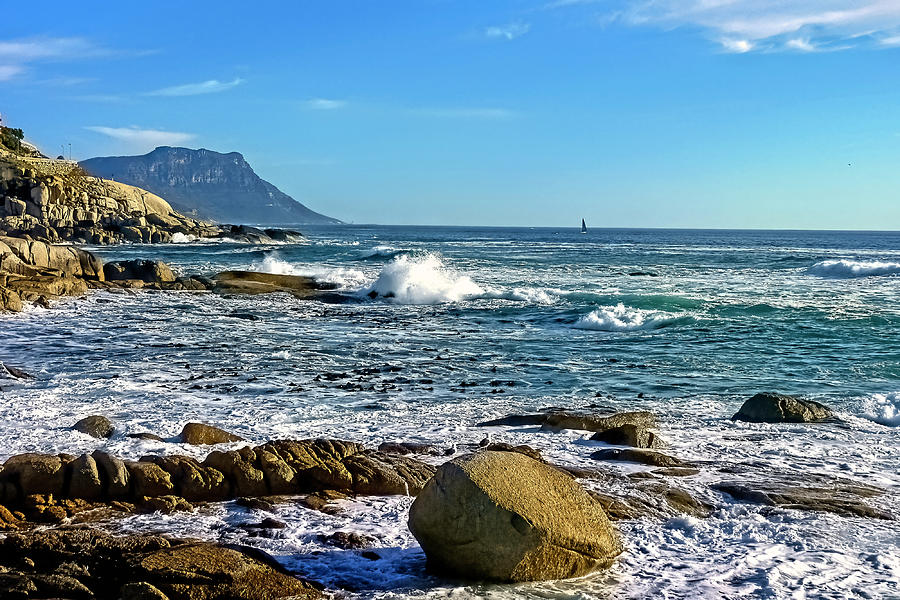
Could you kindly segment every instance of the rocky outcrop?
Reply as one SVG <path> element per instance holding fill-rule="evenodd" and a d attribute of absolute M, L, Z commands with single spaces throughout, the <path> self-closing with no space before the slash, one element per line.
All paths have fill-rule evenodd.
<path fill-rule="evenodd" d="M 611 448 L 598 450 L 590 455 L 592 459 L 604 461 L 631 462 L 658 467 L 669 467 L 686 468 L 691 466 L 689 463 L 671 456 L 656 451 L 641 449 L 626 449 Z"/>
<path fill-rule="evenodd" d="M 288 293 L 300 298 L 308 298 L 329 290 L 336 289 L 334 285 L 320 282 L 310 277 L 290 275 L 265 273 L 252 271 L 225 271 L 215 276 L 213 291 L 217 293 L 228 294 L 261 294 L 277 292 Z"/>
<path fill-rule="evenodd" d="M 76 457 L 71 455 L 23 454 L 10 457 L 0 471 L 0 502 L 14 507 L 37 495 L 49 495 L 62 499 L 145 502 L 152 498 L 169 497 L 181 498 L 189 502 L 221 500 L 243 496 L 264 496 L 274 494 L 299 494 L 330 490 L 367 495 L 416 495 L 434 473 L 434 467 L 411 458 L 369 450 L 358 444 L 333 440 L 284 440 L 228 451 L 213 451 L 202 461 L 179 455 L 142 457 L 139 461 L 125 461 L 101 451 Z"/>
<path fill-rule="evenodd" d="M 516 582 L 576 577 L 610 565 L 623 548 L 601 505 L 564 472 L 516 452 L 495 452 L 487 451 L 460 457 L 442 465 L 410 508 L 409 528 L 424 550 L 431 568 L 467 579 Z"/>
<path fill-rule="evenodd" d="M 642 425 L 633 425 L 629 424 L 618 427 L 613 427 L 604 431 L 599 431 L 590 437 L 591 439 L 598 442 L 603 442 L 617 446 L 630 446 L 634 448 L 664 448 L 665 444 L 660 437 Z"/>
<path fill-rule="evenodd" d="M 517 426 L 540 425 L 543 430 L 557 431 L 565 429 L 570 429 L 600 432 L 629 425 L 637 426 L 645 428 L 652 428 L 656 426 L 655 416 L 647 411 L 638 411 L 614 413 L 585 410 L 575 410 L 555 409 L 540 413 L 520 415 L 512 415 L 479 423 L 478 426 Z"/>
<path fill-rule="evenodd" d="M 163 283 L 175 282 L 176 278 L 170 267 L 161 261 L 143 260 L 126 261 L 107 263 L 102 267 L 106 281 L 139 280 L 148 283 L 158 282 Z"/>
<path fill-rule="evenodd" d="M 755 395 L 746 401 L 731 419 L 759 423 L 778 423 L 782 422 L 795 423 L 802 423 L 819 422 L 830 418 L 834 415 L 829 408 L 817 402 L 786 395 L 771 393 L 761 393 Z"/>
<path fill-rule="evenodd" d="M 95 529 L 83 528 L 63 530 L 41 530 L 7 534 L 0 542 L 0 598 L 54 598 L 126 600 L 208 600 L 221 599 L 244 600 L 273 600 L 281 598 L 308 600 L 321 597 L 320 587 L 290 575 L 271 558 L 258 550 L 237 546 L 228 546 L 149 535 L 114 536 Z"/>

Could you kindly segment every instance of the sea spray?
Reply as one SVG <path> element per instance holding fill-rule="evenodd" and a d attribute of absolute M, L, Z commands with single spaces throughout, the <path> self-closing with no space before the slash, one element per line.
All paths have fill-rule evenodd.
<path fill-rule="evenodd" d="M 486 291 L 467 276 L 461 275 L 446 267 L 440 257 L 435 254 L 428 254 L 414 258 L 404 254 L 397 257 L 384 267 L 373 284 L 362 292 L 368 296 L 385 298 L 399 304 L 435 304 L 447 302 L 457 302 L 482 296 Z"/>
<path fill-rule="evenodd" d="M 688 315 L 668 313 L 667 312 L 632 308 L 620 303 L 614 306 L 606 306 L 598 308 L 578 319 L 573 327 L 579 329 L 614 332 L 657 329 L 675 324 L 690 318 Z"/>
<path fill-rule="evenodd" d="M 874 276 L 896 275 L 900 274 L 900 263 L 875 261 L 858 261 L 843 259 L 819 261 L 805 271 L 809 274 L 827 278 L 841 279 Z"/>

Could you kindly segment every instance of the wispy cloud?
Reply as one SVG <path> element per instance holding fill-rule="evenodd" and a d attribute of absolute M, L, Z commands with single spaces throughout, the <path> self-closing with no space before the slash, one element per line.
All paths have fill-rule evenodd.
<path fill-rule="evenodd" d="M 32 37 L 0 41 L 0 60 L 18 63 L 26 63 L 41 60 L 49 60 L 58 59 L 73 60 L 101 56 L 111 54 L 110 50 L 97 45 L 87 39 L 78 37 Z"/>
<path fill-rule="evenodd" d="M 493 119 L 508 119 L 520 116 L 518 112 L 503 108 L 483 107 L 459 107 L 455 108 L 433 108 L 415 109 L 413 112 L 417 115 L 444 118 Z"/>
<path fill-rule="evenodd" d="M 195 138 L 195 134 L 154 129 L 145 129 L 135 126 L 123 127 L 88 126 L 84 128 L 125 143 L 134 148 L 151 149 L 159 146 L 183 144 Z"/>
<path fill-rule="evenodd" d="M 305 101 L 304 105 L 305 107 L 312 110 L 335 110 L 343 108 L 347 106 L 347 102 L 343 100 L 320 98 L 316 98 Z"/>
<path fill-rule="evenodd" d="M 0 65 L 0 81 L 5 81 L 11 79 L 23 71 L 23 68 L 15 65 Z"/>
<path fill-rule="evenodd" d="M 531 26 L 528 23 L 517 22 L 504 25 L 485 27 L 484 34 L 487 38 L 498 39 L 503 39 L 510 41 L 526 34 L 530 31 Z"/>
<path fill-rule="evenodd" d="M 885 47 L 896 45 L 885 41 L 900 38 L 900 3 L 896 0 L 625 0 L 612 11 L 616 22 L 634 26 L 654 26 L 669 28 L 684 26 L 698 27 L 706 32 L 728 52 L 772 51 L 832 51 L 862 46 Z M 583 4 L 594 4 L 593 0 L 557 0 L 548 4 L 544 8 L 563 8 Z"/>
<path fill-rule="evenodd" d="M 171 97 L 190 96 L 223 92 L 235 88 L 246 81 L 240 78 L 236 78 L 231 81 L 219 81 L 214 79 L 201 82 L 178 85 L 164 88 L 149 92 L 145 95 L 154 96 L 164 96 Z"/>

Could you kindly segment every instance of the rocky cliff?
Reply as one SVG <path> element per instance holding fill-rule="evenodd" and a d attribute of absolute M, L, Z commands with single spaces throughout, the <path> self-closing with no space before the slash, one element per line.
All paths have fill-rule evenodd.
<path fill-rule="evenodd" d="M 159 147 L 144 156 L 102 157 L 82 161 L 80 165 L 91 174 L 141 187 L 166 198 L 177 210 L 193 216 L 228 222 L 315 224 L 336 224 L 340 221 L 312 211 L 257 175 L 241 154 L 235 152 L 224 154 L 204 149 L 195 150 L 176 147 Z"/>

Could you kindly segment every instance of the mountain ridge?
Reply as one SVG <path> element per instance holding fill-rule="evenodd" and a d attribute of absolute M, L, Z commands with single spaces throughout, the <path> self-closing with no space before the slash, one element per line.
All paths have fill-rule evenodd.
<path fill-rule="evenodd" d="M 197 149 L 169 146 L 159 146 L 147 154 L 135 156 L 114 156 L 90 158 L 80 162 L 80 166 L 92 175 L 116 180 L 145 189 L 164 198 L 176 209 L 186 214 L 223 222 L 242 222 L 284 224 L 341 224 L 339 220 L 313 211 L 256 174 L 240 152 L 221 153 L 203 148 Z"/>

